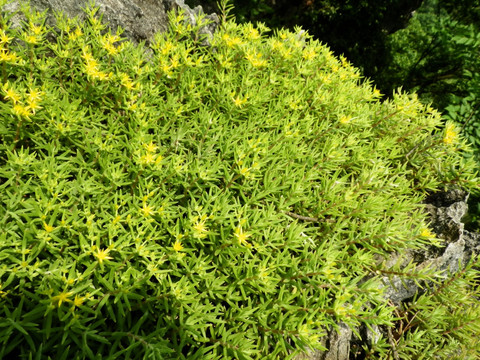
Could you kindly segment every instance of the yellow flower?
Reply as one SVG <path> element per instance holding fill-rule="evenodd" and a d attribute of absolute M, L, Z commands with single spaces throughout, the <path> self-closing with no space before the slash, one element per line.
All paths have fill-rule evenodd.
<path fill-rule="evenodd" d="M 153 215 L 155 212 L 152 206 L 148 205 L 145 203 L 143 203 L 143 207 L 140 210 L 141 214 L 145 217 L 149 217 Z"/>
<path fill-rule="evenodd" d="M 244 32 L 244 34 L 248 40 L 255 40 L 260 38 L 261 37 L 259 32 L 258 29 L 255 28 L 254 29 L 252 24 L 248 24 Z"/>
<path fill-rule="evenodd" d="M 114 55 L 118 53 L 119 49 L 112 44 L 108 43 L 106 44 L 104 44 L 103 47 L 107 52 L 110 55 Z"/>
<path fill-rule="evenodd" d="M 273 39 L 270 44 L 272 50 L 278 50 L 283 49 L 284 45 L 284 42 L 280 41 L 277 39 Z"/>
<path fill-rule="evenodd" d="M 181 241 L 178 240 L 174 243 L 173 248 L 176 252 L 182 251 L 184 248 L 181 242 Z"/>
<path fill-rule="evenodd" d="M 119 216 L 118 214 L 112 221 L 112 225 L 116 225 L 119 221 L 120 223 L 121 218 L 120 214 Z"/>
<path fill-rule="evenodd" d="M 247 242 L 247 240 L 251 235 L 250 233 L 244 232 L 240 225 L 235 229 L 234 235 L 237 239 L 239 244 L 242 245 L 247 246 L 245 247 L 251 248 L 252 246 L 251 244 Z"/>
<path fill-rule="evenodd" d="M 43 92 L 38 90 L 39 89 L 33 88 L 35 89 L 31 89 L 29 93 L 27 95 L 27 101 L 30 102 L 42 100 L 41 99 L 42 94 L 43 96 Z"/>
<path fill-rule="evenodd" d="M 0 52 L 0 62 L 14 62 L 18 59 L 16 54 L 14 53 L 10 53 L 4 49 L 1 49 Z"/>
<path fill-rule="evenodd" d="M 104 260 L 112 259 L 108 254 L 110 250 L 111 249 L 106 249 L 102 250 L 98 249 L 96 253 L 94 253 L 92 254 L 96 257 L 100 264 L 102 264 Z"/>
<path fill-rule="evenodd" d="M 241 39 L 238 37 L 234 37 L 232 38 L 228 41 L 227 45 L 231 47 L 237 45 L 241 45 L 243 43 Z"/>
<path fill-rule="evenodd" d="M 118 47 L 114 46 L 114 43 L 120 40 L 120 37 L 117 35 L 106 34 L 101 40 L 102 47 L 107 51 L 109 55 L 113 55 L 117 54 L 120 50 Z"/>
<path fill-rule="evenodd" d="M 142 165 L 146 165 L 155 163 L 155 158 L 156 158 L 155 154 L 148 152 L 147 153 L 147 154 L 141 156 L 139 161 Z"/>
<path fill-rule="evenodd" d="M 8 83 L 3 86 L 3 89 L 5 93 L 4 99 L 9 99 L 15 104 L 20 101 L 20 94 L 15 91 L 14 89 L 10 88 Z"/>
<path fill-rule="evenodd" d="M 26 109 L 33 114 L 35 114 L 37 110 L 41 109 L 42 107 L 39 105 L 37 100 L 31 100 L 33 101 L 28 101 L 28 107 L 27 105 Z"/>
<path fill-rule="evenodd" d="M 224 56 L 221 54 L 218 55 L 218 60 L 220 64 L 222 67 L 227 69 L 231 68 L 233 64 L 232 63 L 228 57 Z"/>
<path fill-rule="evenodd" d="M 54 229 L 54 227 L 49 225 L 45 222 L 44 223 L 43 222 L 44 228 L 47 233 L 51 233 Z"/>
<path fill-rule="evenodd" d="M 448 145 L 449 145 L 453 143 L 457 140 L 458 134 L 457 130 L 455 129 L 455 125 L 452 123 L 447 123 L 445 129 L 445 133 L 443 138 L 443 142 Z"/>
<path fill-rule="evenodd" d="M 85 65 L 85 70 L 87 74 L 88 75 L 94 77 L 94 78 L 98 76 L 99 71 L 98 68 L 98 64 L 96 60 L 92 59 L 93 60 L 88 60 Z"/>
<path fill-rule="evenodd" d="M 269 279 L 269 273 L 266 268 L 262 267 L 261 267 L 259 271 L 259 272 L 258 276 L 261 281 L 268 281 Z"/>
<path fill-rule="evenodd" d="M 243 166 L 240 170 L 240 174 L 244 176 L 245 176 L 250 172 L 250 168 L 244 167 Z"/>
<path fill-rule="evenodd" d="M 335 303 L 334 305 L 334 309 L 333 309 L 336 315 L 340 317 L 346 316 L 348 313 L 348 309 L 343 305 L 345 304 Z"/>
<path fill-rule="evenodd" d="M 96 62 L 93 56 L 90 52 L 90 48 L 87 46 L 85 46 L 82 50 L 83 52 L 82 57 L 87 63 L 90 62 Z"/>
<path fill-rule="evenodd" d="M 306 60 L 311 60 L 315 58 L 317 54 L 316 55 L 315 49 L 311 48 L 307 48 L 303 50 L 302 57 Z"/>
<path fill-rule="evenodd" d="M 102 81 L 105 80 L 107 80 L 114 74 L 110 73 L 108 74 L 104 72 L 99 71 L 101 72 L 97 72 L 96 77 L 97 78 Z"/>
<path fill-rule="evenodd" d="M 57 303 L 57 306 L 60 307 L 63 302 L 70 302 L 72 301 L 68 298 L 72 295 L 72 292 L 63 292 L 58 295 L 51 298 L 52 301 Z"/>
<path fill-rule="evenodd" d="M 82 30 L 80 28 L 76 28 L 76 30 L 75 31 L 68 34 L 68 39 L 71 41 L 75 41 L 80 37 L 83 35 Z"/>
<path fill-rule="evenodd" d="M 38 44 L 39 40 L 37 35 L 29 35 L 25 36 L 24 40 L 28 43 L 32 45 Z"/>
<path fill-rule="evenodd" d="M 204 238 L 207 236 L 208 229 L 205 224 L 205 220 L 200 220 L 202 221 L 196 221 L 194 225 L 193 226 L 194 233 L 193 235 L 194 237 L 199 239 Z"/>
<path fill-rule="evenodd" d="M 242 40 L 238 37 L 232 37 L 228 34 L 224 34 L 222 37 L 222 38 L 227 46 L 228 47 L 232 48 L 237 45 L 241 45 L 242 44 Z"/>
<path fill-rule="evenodd" d="M 13 114 L 18 115 L 16 116 L 24 117 L 28 119 L 30 119 L 30 115 L 32 115 L 28 106 L 25 106 L 21 104 L 15 104 L 12 109 Z"/>
<path fill-rule="evenodd" d="M 235 99 L 232 95 L 232 100 L 235 106 L 240 108 L 247 102 L 248 98 L 249 97 L 242 98 L 239 96 L 235 97 Z"/>
<path fill-rule="evenodd" d="M 0 44 L 8 43 L 13 39 L 7 35 L 2 28 L 1 30 L 0 28 Z"/>
<path fill-rule="evenodd" d="M 143 146 L 147 151 L 147 152 L 151 153 L 155 153 L 158 147 L 159 146 L 156 146 L 151 140 L 151 142 L 147 144 L 145 143 L 144 142 Z"/>
<path fill-rule="evenodd" d="M 161 51 L 162 55 L 167 55 L 173 50 L 175 50 L 175 46 L 172 42 L 168 41 L 163 45 L 163 46 Z"/>
<path fill-rule="evenodd" d="M 114 75 L 112 73 L 108 74 L 105 73 L 99 70 L 99 64 L 88 51 L 88 47 L 86 51 L 84 48 L 84 52 L 82 56 L 85 60 L 85 72 L 86 72 L 88 76 L 92 77 L 94 79 L 107 80 Z"/>
<path fill-rule="evenodd" d="M 293 50 L 289 49 L 282 47 L 280 50 L 280 54 L 283 58 L 288 59 L 292 57 L 292 51 Z"/>
<path fill-rule="evenodd" d="M 43 28 L 42 26 L 38 26 L 32 23 L 30 23 L 30 29 L 33 33 L 33 34 L 37 36 L 42 34 L 43 30 Z"/>
<path fill-rule="evenodd" d="M 120 79 L 123 86 L 127 88 L 127 90 L 131 90 L 135 89 L 135 86 L 133 82 L 130 77 L 126 74 L 125 73 L 121 73 L 120 75 Z"/>
<path fill-rule="evenodd" d="M 127 105 L 127 109 L 134 112 L 137 110 L 138 106 L 138 104 L 136 103 L 129 102 Z"/>
<path fill-rule="evenodd" d="M 302 108 L 303 107 L 299 104 L 299 100 L 291 100 L 288 105 L 289 105 L 289 107 L 293 110 L 297 110 Z"/>
<path fill-rule="evenodd" d="M 106 41 L 113 44 L 114 43 L 120 41 L 120 36 L 116 34 L 113 35 L 109 33 L 105 36 Z"/>
<path fill-rule="evenodd" d="M 422 237 L 428 238 L 432 238 L 436 236 L 430 231 L 431 230 L 427 228 L 423 228 L 420 235 Z"/>
<path fill-rule="evenodd" d="M 73 306 L 76 307 L 80 307 L 83 303 L 85 301 L 85 297 L 80 297 L 77 295 L 75 295 L 75 297 L 73 301 Z"/>
<path fill-rule="evenodd" d="M 346 115 L 342 116 L 339 120 L 340 123 L 342 124 L 346 124 L 350 123 L 350 122 L 352 119 L 352 117 L 348 115 L 349 116 L 344 116 Z"/>
<path fill-rule="evenodd" d="M 174 69 L 180 66 L 179 58 L 178 54 L 174 54 L 171 59 L 170 62 L 170 68 L 173 69 Z"/>
<path fill-rule="evenodd" d="M 254 67 L 261 67 L 266 65 L 267 63 L 267 61 L 261 57 L 263 55 L 255 52 L 252 53 L 248 53 L 245 57 Z"/>

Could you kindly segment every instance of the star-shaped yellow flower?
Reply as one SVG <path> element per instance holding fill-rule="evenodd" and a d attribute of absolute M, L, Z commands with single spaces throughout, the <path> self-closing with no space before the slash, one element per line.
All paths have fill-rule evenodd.
<path fill-rule="evenodd" d="M 110 249 L 106 249 L 102 250 L 98 249 L 97 251 L 92 254 L 97 258 L 97 259 L 100 264 L 103 264 L 103 261 L 108 260 L 113 258 L 107 255 L 109 254 Z"/>
<path fill-rule="evenodd" d="M 57 303 L 58 307 L 60 307 L 63 302 L 70 302 L 72 301 L 68 298 L 73 294 L 70 292 L 63 292 L 58 295 L 51 298 L 52 301 Z"/>

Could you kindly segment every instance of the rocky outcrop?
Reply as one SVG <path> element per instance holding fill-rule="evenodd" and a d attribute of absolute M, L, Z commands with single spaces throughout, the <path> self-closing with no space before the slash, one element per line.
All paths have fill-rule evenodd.
<path fill-rule="evenodd" d="M 183 0 L 96 0 L 95 4 L 103 15 L 103 20 L 109 23 L 114 32 L 119 26 L 124 29 L 123 35 L 136 43 L 144 41 L 148 44 L 156 33 L 166 31 L 168 26 L 168 11 L 176 9 L 183 9 L 191 23 L 195 23 L 196 15 L 203 12 L 202 6 L 198 6 L 192 9 L 185 4 Z M 67 16 L 72 18 L 77 17 L 84 20 L 85 15 L 84 10 L 90 2 L 89 0 L 30 0 L 30 5 L 37 10 L 42 12 L 47 10 L 47 23 L 52 26 L 55 22 L 54 12 L 62 12 Z M 15 0 L 4 6 L 2 10 L 16 14 L 10 19 L 15 26 L 19 26 L 24 19 L 17 13 L 25 1 L 23 0 Z M 215 13 L 205 17 L 212 22 L 201 31 L 209 36 L 214 32 L 219 20 Z"/>

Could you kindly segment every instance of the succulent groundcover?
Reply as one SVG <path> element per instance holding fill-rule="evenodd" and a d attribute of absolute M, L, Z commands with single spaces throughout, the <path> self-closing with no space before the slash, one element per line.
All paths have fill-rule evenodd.
<path fill-rule="evenodd" d="M 453 123 L 444 123 L 439 113 L 400 91 L 387 100 L 344 57 L 336 58 L 329 49 L 300 29 L 271 31 L 261 24 L 238 24 L 225 18 L 212 38 L 202 34 L 202 17 L 192 24 L 180 13 L 170 13 L 170 30 L 156 36 L 149 46 L 132 44 L 103 24 L 95 6 L 86 7 L 86 23 L 58 14 L 55 28 L 47 27 L 44 15 L 25 6 L 23 26 L 12 28 L 8 13 L 1 16 L 0 36 L 0 357 L 31 359 L 143 359 L 285 359 L 308 349 L 325 349 L 325 332 L 341 322 L 354 329 L 361 325 L 393 327 L 398 322 L 399 310 L 382 296 L 382 277 L 395 274 L 427 284 L 432 289 L 403 311 L 404 321 L 416 314 L 417 324 L 393 340 L 379 336 L 372 348 L 362 350 L 374 358 L 408 358 L 417 354 L 442 355 L 459 348 L 476 355 L 479 347 L 465 335 L 478 328 L 479 309 L 473 298 L 476 273 L 471 264 L 445 285 L 434 270 L 384 265 L 391 253 L 442 245 L 430 229 L 422 203 L 427 193 L 453 187 L 476 190 L 476 176 L 468 148 Z"/>

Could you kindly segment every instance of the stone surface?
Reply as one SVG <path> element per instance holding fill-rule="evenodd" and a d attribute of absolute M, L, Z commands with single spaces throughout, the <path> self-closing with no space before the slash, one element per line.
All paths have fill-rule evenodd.
<path fill-rule="evenodd" d="M 173 3 L 173 8 L 177 9 L 179 8 L 183 10 L 188 17 L 189 20 L 192 25 L 196 25 L 196 19 L 200 14 L 204 14 L 203 8 L 199 5 L 192 9 L 184 3 L 184 0 L 172 0 L 169 2 Z M 219 24 L 219 20 L 218 16 L 214 13 L 206 15 L 206 19 L 209 19 L 209 24 L 205 26 L 201 29 L 200 33 L 207 36 L 206 40 L 205 45 L 208 45 L 208 41 L 211 37 Z"/>
<path fill-rule="evenodd" d="M 353 330 L 343 323 L 338 324 L 338 329 L 330 329 L 328 332 L 328 336 L 322 339 L 323 341 L 322 345 L 330 350 L 324 352 L 320 351 L 310 351 L 304 354 L 297 355 L 294 360 L 326 360 L 349 359 L 350 347 L 353 332 Z"/>
<path fill-rule="evenodd" d="M 114 32 L 119 26 L 124 29 L 123 35 L 136 43 L 144 41 L 148 44 L 156 33 L 166 31 L 168 27 L 168 11 L 173 10 L 180 9 L 184 10 L 190 22 L 195 25 L 195 18 L 198 14 L 203 13 L 202 7 L 198 6 L 193 9 L 184 4 L 184 0 L 96 0 L 95 4 L 103 15 L 103 20 L 109 23 Z M 85 16 L 83 9 L 90 3 L 90 0 L 30 0 L 31 6 L 39 11 L 47 11 L 47 23 L 52 26 L 55 22 L 54 12 L 62 12 L 67 16 L 72 18 L 77 17 L 84 20 Z M 218 18 L 215 14 L 205 15 L 212 23 L 201 30 L 210 37 L 218 24 Z M 15 0 L 3 7 L 4 11 L 16 13 L 25 2 L 24 0 Z M 14 26 L 19 26 L 24 19 L 20 15 L 15 14 L 11 20 Z"/>

